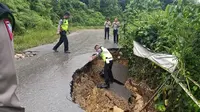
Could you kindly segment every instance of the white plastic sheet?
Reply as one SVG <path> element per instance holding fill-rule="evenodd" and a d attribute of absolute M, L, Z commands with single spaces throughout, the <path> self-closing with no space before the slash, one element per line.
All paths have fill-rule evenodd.
<path fill-rule="evenodd" d="M 159 66 L 171 73 L 173 73 L 178 63 L 178 60 L 176 56 L 167 54 L 157 53 L 153 53 L 148 50 L 137 42 L 135 41 L 133 42 L 134 46 L 133 50 L 135 55 L 141 57 L 146 58 L 157 64 Z"/>

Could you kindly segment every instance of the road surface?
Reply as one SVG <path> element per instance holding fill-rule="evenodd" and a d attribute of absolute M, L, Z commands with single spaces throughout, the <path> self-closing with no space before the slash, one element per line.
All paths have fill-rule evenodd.
<path fill-rule="evenodd" d="M 55 44 L 50 44 L 36 47 L 28 50 L 31 51 L 37 51 L 39 55 L 29 58 L 24 58 L 26 59 L 16 61 L 16 68 L 19 82 L 19 86 L 17 90 L 17 94 L 22 104 L 26 108 L 26 112 L 84 112 L 78 105 L 71 102 L 70 93 L 70 83 L 72 79 L 73 74 L 76 69 L 80 68 L 87 63 L 90 58 L 90 56 L 94 53 L 94 49 L 93 49 L 96 44 L 102 45 L 108 48 L 114 48 L 118 45 L 113 44 L 113 40 L 104 40 L 104 30 L 81 30 L 83 31 L 74 32 L 68 36 L 69 42 L 69 48 L 71 52 L 70 54 L 64 54 L 63 46 L 58 49 L 60 51 L 57 53 L 53 53 L 52 49 Z"/>

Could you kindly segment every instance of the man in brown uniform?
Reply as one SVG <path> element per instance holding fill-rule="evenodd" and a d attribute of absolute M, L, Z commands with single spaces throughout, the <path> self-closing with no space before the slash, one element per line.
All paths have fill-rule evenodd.
<path fill-rule="evenodd" d="M 14 63 L 14 58 L 13 39 L 13 35 L 12 31 L 14 28 L 15 22 L 14 18 L 8 8 L 4 5 L 0 3 L 0 112 L 22 112 L 26 111 L 20 106 L 19 101 L 15 93 L 17 86 L 17 80 L 15 68 Z"/>

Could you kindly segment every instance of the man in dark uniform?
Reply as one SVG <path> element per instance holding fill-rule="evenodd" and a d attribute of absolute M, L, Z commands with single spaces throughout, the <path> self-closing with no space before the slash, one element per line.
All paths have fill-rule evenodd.
<path fill-rule="evenodd" d="M 14 63 L 14 58 L 13 39 L 13 35 L 12 30 L 14 29 L 15 21 L 13 16 L 8 8 L 4 5 L 0 3 L 0 112 L 22 112 L 26 111 L 20 106 L 19 101 L 15 93 L 17 86 L 17 80 L 15 68 Z"/>
<path fill-rule="evenodd" d="M 67 53 L 71 53 L 67 50 L 69 50 L 68 45 L 68 41 L 66 33 L 67 33 L 68 29 L 68 20 L 70 16 L 70 13 L 68 12 L 66 13 L 65 13 L 64 17 L 59 22 L 57 34 L 60 34 L 60 38 L 58 42 L 54 47 L 53 50 L 56 52 L 58 52 L 57 49 L 64 41 L 64 52 Z"/>
<path fill-rule="evenodd" d="M 113 78 L 112 67 L 113 63 L 113 59 L 112 54 L 108 51 L 109 50 L 103 47 L 98 45 L 97 45 L 93 48 L 96 50 L 96 54 L 92 56 L 92 57 L 91 61 L 92 60 L 98 57 L 103 58 L 101 59 L 105 62 L 104 69 L 104 75 L 105 83 L 97 85 L 98 88 L 109 88 L 110 86 L 110 82 L 112 83 L 115 79 Z"/>

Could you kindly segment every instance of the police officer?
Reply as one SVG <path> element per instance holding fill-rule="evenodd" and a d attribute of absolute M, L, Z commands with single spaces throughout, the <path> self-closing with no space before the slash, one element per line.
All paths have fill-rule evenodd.
<path fill-rule="evenodd" d="M 21 107 L 19 103 L 19 101 L 15 93 L 17 86 L 17 80 L 15 68 L 14 63 L 14 58 L 13 39 L 13 35 L 12 30 L 14 29 L 15 21 L 13 16 L 8 8 L 4 5 L 0 3 L 0 112 L 24 112 L 24 108 Z"/>
<path fill-rule="evenodd" d="M 70 16 L 70 13 L 68 12 L 67 11 L 64 15 L 63 20 L 62 18 L 59 22 L 57 34 L 60 34 L 60 38 L 58 42 L 54 47 L 53 50 L 56 52 L 58 52 L 57 49 L 64 41 L 64 52 L 67 53 L 71 53 L 67 50 L 69 50 L 68 45 L 68 41 L 66 33 L 67 33 L 68 29 L 68 20 Z"/>
<path fill-rule="evenodd" d="M 97 45 L 95 45 L 94 49 L 96 50 L 96 54 L 92 56 L 92 60 L 97 57 L 101 57 L 105 64 L 104 67 L 104 75 L 105 83 L 97 85 L 98 88 L 109 88 L 110 86 L 110 82 L 112 83 L 114 80 L 112 72 L 113 59 L 112 54 L 108 51 L 109 50 L 101 46 Z"/>

